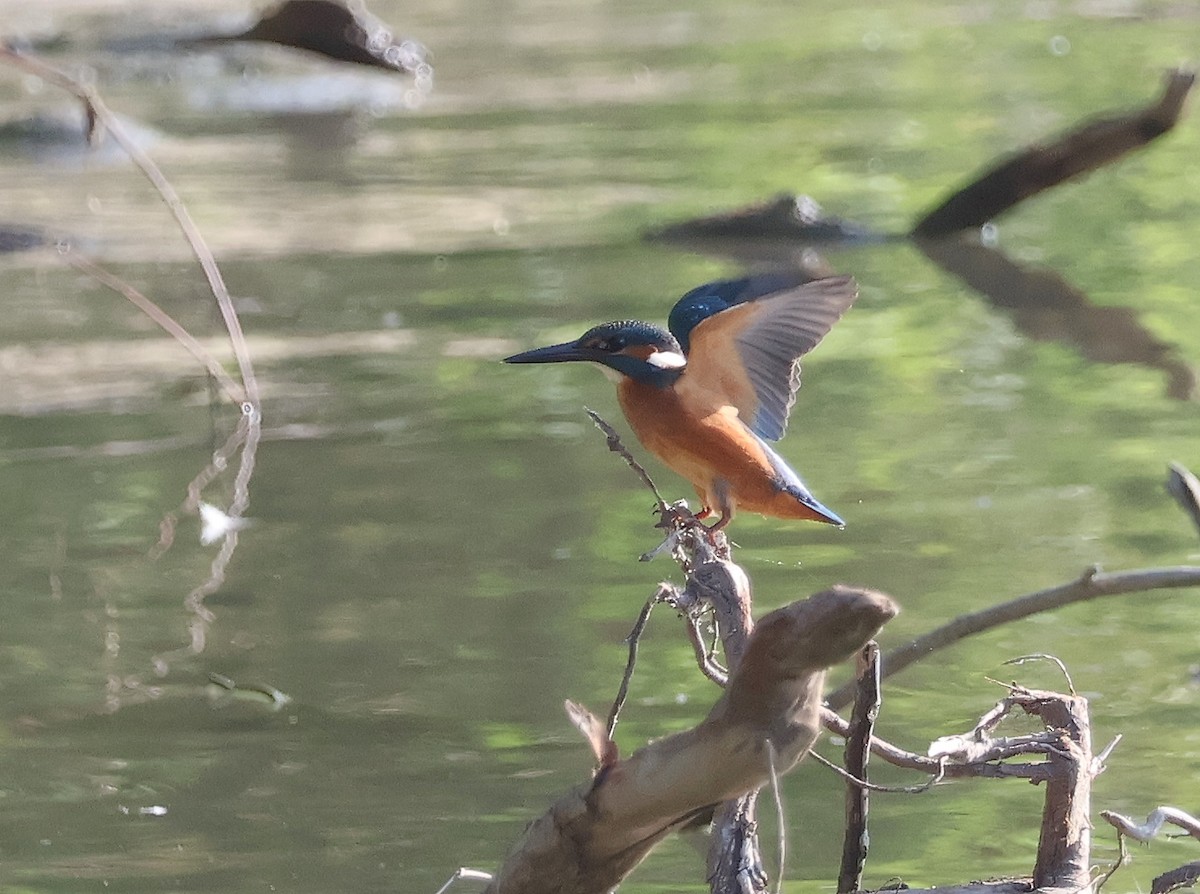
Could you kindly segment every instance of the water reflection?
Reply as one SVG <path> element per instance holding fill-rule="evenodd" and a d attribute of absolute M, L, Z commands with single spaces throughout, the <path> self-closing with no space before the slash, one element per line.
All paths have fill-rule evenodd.
<path fill-rule="evenodd" d="M 993 306 L 1007 312 L 1019 330 L 1030 338 L 1042 341 L 1055 341 L 1069 345 L 1093 362 L 1109 364 L 1140 364 L 1163 372 L 1167 377 L 1166 393 L 1175 400 L 1194 400 L 1197 396 L 1197 375 L 1194 367 L 1182 359 L 1177 346 L 1159 339 L 1139 322 L 1137 312 L 1130 307 L 1099 306 L 1053 271 L 1025 269 L 999 250 L 968 236 L 935 240 L 915 239 L 917 246 L 928 258 L 988 299 Z"/>
<path fill-rule="evenodd" d="M 1134 308 L 1095 305 L 1087 295 L 1050 270 L 1031 270 L 1017 263 L 996 247 L 982 244 L 977 233 L 938 239 L 912 239 L 922 253 L 930 260 L 965 283 L 1010 317 L 1017 328 L 1032 340 L 1066 343 L 1092 362 L 1108 364 L 1138 364 L 1162 371 L 1167 377 L 1166 394 L 1175 400 L 1194 400 L 1198 397 L 1196 369 L 1181 357 L 1178 346 L 1158 338 L 1140 323 Z M 793 234 L 787 238 L 754 232 L 761 228 L 757 213 L 764 205 L 689 222 L 649 234 L 650 239 L 737 261 L 752 269 L 796 270 L 814 278 L 833 275 L 835 269 L 821 250 L 846 246 L 846 231 L 840 223 L 832 227 L 788 226 Z M 861 243 L 856 237 L 849 244 Z"/>
<path fill-rule="evenodd" d="M 903 219 L 938 188 L 948 144 L 969 158 L 1079 100 L 1072 83 L 1106 101 L 1180 43 L 1178 21 L 1088 25 L 1101 61 L 1039 53 L 1047 23 L 1018 18 L 972 26 L 971 79 L 946 52 L 945 8 L 915 6 L 900 34 L 877 5 L 828 15 L 795 3 L 602 6 L 585 13 L 572 3 L 401 7 L 380 1 L 372 9 L 431 38 L 442 90 L 418 111 L 318 110 L 190 103 L 198 77 L 229 85 L 300 68 L 297 94 L 333 82 L 334 63 L 265 48 L 226 60 L 200 53 L 150 74 L 164 56 L 98 60 L 108 103 L 171 134 L 153 149 L 211 238 L 236 293 L 266 310 L 244 320 L 265 387 L 265 428 L 248 528 L 223 586 L 203 603 L 215 614 L 202 654 L 192 651 L 185 595 L 208 575 L 213 557 L 190 518 L 159 563 L 145 562 L 162 518 L 231 426 L 213 423 L 198 367 L 115 298 L 87 286 L 49 252 L 6 253 L 0 265 L 5 307 L 0 323 L 0 584 L 7 606 L 0 632 L 0 789 L 5 872 L 27 888 L 76 890 L 81 876 L 127 890 L 433 890 L 457 864 L 494 865 L 525 823 L 589 767 L 560 711 L 564 697 L 603 705 L 619 677 L 628 625 L 665 570 L 634 561 L 654 541 L 648 498 L 585 422 L 583 403 L 617 418 L 593 375 L 501 376 L 497 359 L 525 345 L 566 337 L 591 320 L 662 315 L 665 298 L 697 282 L 736 275 L 727 264 L 635 245 L 630 234 L 649 222 L 799 181 L 838 210 L 871 208 Z M 1196 425 L 1136 370 L 1062 369 L 935 271 L 919 254 L 886 242 L 822 261 L 800 242 L 748 242 L 746 264 L 821 265 L 862 278 L 865 296 L 816 355 L 821 383 L 802 398 L 816 425 L 795 430 L 781 449 L 847 509 L 848 530 L 803 532 L 747 516 L 739 539 L 763 609 L 840 579 L 891 589 L 906 606 L 893 637 L 912 635 L 963 609 L 1062 580 L 1093 561 L 1120 568 L 1175 560 L 1196 541 L 1161 494 L 1162 461 L 1193 449 Z M 887 693 L 886 734 L 917 749 L 994 696 L 982 677 L 1011 655 L 1052 648 L 1098 701 L 1097 727 L 1129 734 L 1096 799 L 1134 812 L 1145 792 L 1191 792 L 1195 688 L 1178 680 L 1195 659 L 1195 605 L 1183 596 L 1073 610 L 979 639 L 911 672 Z M 87 233 L 92 248 L 201 336 L 218 332 L 191 267 L 173 262 L 162 209 L 125 170 L 31 165 L 12 143 L 0 149 L 8 216 L 20 226 Z M 916 801 L 878 802 L 873 871 L 961 880 L 962 856 L 991 841 L 984 872 L 1020 871 L 1040 799 L 1026 787 L 986 793 L 947 785 Z M 1153 175 L 1110 184 L 1088 211 L 1126 226 L 1152 256 L 1155 281 L 1196 282 L 1195 128 L 1182 128 L 1152 153 Z M 628 746 L 690 724 L 711 693 L 666 625 L 650 631 L 627 715 Z M 788 786 L 790 877 L 825 878 L 838 849 L 843 793 L 833 776 L 805 767 Z M 1170 377 L 1178 357 L 1199 351 L 1189 294 L 1172 306 L 1151 292 L 1147 311 L 1180 321 L 1173 352 L 1070 299 L 1046 328 L 1062 339 L 1093 326 L 1103 362 L 1124 357 L 1107 341 L 1138 340 Z M 204 692 L 209 673 L 276 686 L 295 700 L 277 714 L 240 700 L 214 711 Z M 637 873 L 630 890 L 660 892 L 702 878 L 694 854 L 671 845 Z M 323 134 L 312 153 L 338 182 L 299 180 L 273 113 Z M 110 7 L 94 17 L 61 17 L 78 59 L 91 53 Z M 1056 256 L 1083 265 L 1096 244 L 1071 225 L 1056 227 Z M 20 83 L 4 111 L 23 118 L 47 99 Z M 1146 279 L 1132 252 L 1116 254 L 1117 276 Z M 1136 234 L 1131 204 L 1154 209 L 1156 230 Z M 914 825 L 940 829 L 930 851 L 913 851 Z M 153 659 L 179 647 L 167 678 L 155 677 Z M 895 190 L 878 190 L 868 158 L 887 171 Z M 880 39 L 866 56 L 855 13 Z M 919 114 L 927 126 L 905 130 L 897 117 Z"/>

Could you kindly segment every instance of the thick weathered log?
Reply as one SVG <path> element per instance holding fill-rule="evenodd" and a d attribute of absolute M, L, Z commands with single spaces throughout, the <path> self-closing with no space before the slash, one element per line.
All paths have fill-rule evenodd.
<path fill-rule="evenodd" d="M 699 726 L 651 743 L 628 758 L 601 768 L 593 780 L 567 793 L 527 828 L 486 892 L 492 894 L 602 894 L 611 890 L 666 835 L 712 805 L 757 789 L 769 779 L 769 741 L 777 773 L 785 772 L 802 758 L 819 733 L 822 689 L 826 668 L 853 656 L 897 611 L 895 604 L 884 594 L 837 586 L 770 613 L 759 622 L 724 694 Z"/>
<path fill-rule="evenodd" d="M 1091 781 L 1099 769 L 1094 764 L 1091 746 L 1090 723 L 1087 700 L 1083 697 L 1036 691 L 1017 690 L 1011 697 L 1028 713 L 1039 717 L 1060 736 L 1058 753 L 1052 753 L 1049 758 L 1055 772 L 1046 785 L 1045 800 L 1033 879 L 1036 888 L 1069 887 L 1083 890 L 1090 884 L 1090 805 Z"/>

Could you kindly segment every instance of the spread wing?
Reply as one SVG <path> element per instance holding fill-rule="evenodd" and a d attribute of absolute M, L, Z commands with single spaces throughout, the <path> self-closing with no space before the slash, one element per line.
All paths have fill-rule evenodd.
<path fill-rule="evenodd" d="M 812 276 L 800 270 L 788 270 L 755 274 L 751 276 L 735 279 L 710 282 L 690 290 L 677 301 L 670 313 L 668 327 L 687 355 L 690 349 L 690 336 L 693 329 L 706 319 L 735 305 L 793 288 L 814 280 Z"/>
<path fill-rule="evenodd" d="M 685 372 L 676 387 L 682 397 L 697 407 L 727 403 L 738 409 L 741 420 L 760 437 L 774 441 L 783 435 L 800 381 L 799 358 L 816 346 L 857 297 L 857 285 L 851 277 L 832 277 L 765 294 L 721 310 L 695 324 L 689 335 L 690 346 Z"/>

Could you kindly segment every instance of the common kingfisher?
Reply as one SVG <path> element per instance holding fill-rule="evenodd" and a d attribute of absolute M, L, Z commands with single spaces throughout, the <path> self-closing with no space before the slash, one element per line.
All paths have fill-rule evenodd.
<path fill-rule="evenodd" d="M 617 385 L 618 400 L 624 414 L 642 444 L 693 485 L 703 504 L 699 519 L 718 511 L 721 517 L 710 527 L 710 537 L 727 525 L 738 508 L 780 518 L 813 520 L 843 526 L 841 518 L 814 498 L 795 471 L 766 442 L 782 438 L 800 381 L 799 358 L 816 346 L 857 297 L 857 284 L 848 276 L 810 280 L 799 273 L 772 273 L 710 283 L 687 292 L 672 308 L 667 329 L 641 321 L 615 321 L 591 328 L 576 340 L 516 354 L 505 359 L 507 363 L 597 362 Z"/>

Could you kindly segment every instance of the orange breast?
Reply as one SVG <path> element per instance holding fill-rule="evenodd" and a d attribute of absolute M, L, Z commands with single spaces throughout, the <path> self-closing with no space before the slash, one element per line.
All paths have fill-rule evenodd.
<path fill-rule="evenodd" d="M 778 486 L 776 473 L 761 445 L 738 418 L 736 409 L 713 400 L 708 406 L 686 407 L 673 389 L 660 389 L 625 378 L 618 386 L 618 398 L 625 416 L 642 444 L 675 471 L 690 481 L 707 507 L 732 515 L 735 507 L 781 518 L 816 519 L 822 518 Z"/>

